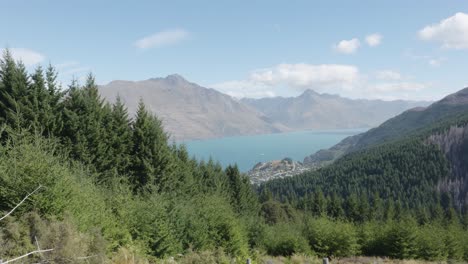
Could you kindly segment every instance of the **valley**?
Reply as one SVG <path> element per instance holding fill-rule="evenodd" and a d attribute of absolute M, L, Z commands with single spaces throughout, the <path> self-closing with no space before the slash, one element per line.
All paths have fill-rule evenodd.
<path fill-rule="evenodd" d="M 99 1 L 2 1 L 0 20 L 0 232 L 0 264 L 410 264 L 468 264 L 468 80 L 465 70 L 468 59 L 468 6 L 461 1 L 269 1 L 265 0 L 247 1 Z"/>

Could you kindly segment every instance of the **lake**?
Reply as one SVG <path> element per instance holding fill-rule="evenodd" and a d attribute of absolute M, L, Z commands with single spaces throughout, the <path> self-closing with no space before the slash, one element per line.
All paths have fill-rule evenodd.
<path fill-rule="evenodd" d="M 207 160 L 211 157 L 219 162 L 224 166 L 231 164 L 237 163 L 241 171 L 245 172 L 251 169 L 256 163 L 266 161 L 282 159 L 286 157 L 290 157 L 294 160 L 302 162 L 305 157 L 321 149 L 328 148 L 334 145 L 346 137 L 366 131 L 368 129 L 345 129 L 343 130 L 300 131 L 296 132 L 271 134 L 261 135 L 229 137 L 204 140 L 197 140 L 184 142 L 191 156 L 195 156 L 199 160 Z"/>

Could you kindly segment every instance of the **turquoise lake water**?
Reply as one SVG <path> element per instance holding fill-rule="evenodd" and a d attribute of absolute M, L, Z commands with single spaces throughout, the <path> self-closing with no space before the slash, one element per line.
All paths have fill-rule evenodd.
<path fill-rule="evenodd" d="M 252 168 L 257 162 L 282 159 L 286 157 L 290 157 L 294 160 L 302 162 L 305 157 L 321 149 L 328 148 L 334 145 L 346 137 L 366 131 L 368 129 L 347 129 L 345 130 L 305 131 L 286 133 L 249 136 L 229 137 L 217 139 L 199 140 L 184 142 L 190 154 L 200 160 L 202 159 L 207 160 L 211 157 L 219 162 L 224 166 L 231 164 L 237 163 L 241 171 L 245 172 Z"/>

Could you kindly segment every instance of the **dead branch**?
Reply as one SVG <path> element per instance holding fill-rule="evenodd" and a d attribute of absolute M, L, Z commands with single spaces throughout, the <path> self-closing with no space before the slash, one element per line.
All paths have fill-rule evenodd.
<path fill-rule="evenodd" d="M 42 185 L 39 185 L 39 187 L 37 187 L 34 191 L 30 193 L 25 197 L 24 197 L 22 201 L 15 206 L 12 210 L 7 213 L 7 214 L 0 218 L 0 222 L 1 221 L 5 218 L 7 217 L 15 211 L 24 201 L 37 191 L 41 188 L 42 188 Z"/>
<path fill-rule="evenodd" d="M 8 260 L 4 262 L 3 263 L 0 259 L 0 264 L 5 264 L 13 262 L 21 259 L 31 255 L 39 253 L 41 254 L 45 252 L 53 251 L 55 249 L 47 249 L 43 250 L 39 250 L 33 251 L 21 256 Z"/>
<path fill-rule="evenodd" d="M 78 257 L 75 259 L 79 260 L 85 260 L 91 258 L 97 257 L 99 255 L 90 255 L 92 256 Z"/>

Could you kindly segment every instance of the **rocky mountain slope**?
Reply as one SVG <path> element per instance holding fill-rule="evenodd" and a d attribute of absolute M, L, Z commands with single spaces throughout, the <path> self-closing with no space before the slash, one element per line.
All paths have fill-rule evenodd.
<path fill-rule="evenodd" d="M 277 122 L 296 130 L 321 129 L 365 128 L 370 127 L 374 127 L 380 124 L 384 121 L 399 114 L 408 109 L 420 106 L 427 106 L 430 102 L 405 101 L 401 100 L 391 101 L 355 99 L 344 98 L 337 95 L 324 94 L 320 94 L 312 90 L 306 90 L 301 96 L 288 98 L 280 97 L 256 99 L 242 99 L 243 102 L 255 108 L 260 112 L 264 113 L 269 119 Z"/>
<path fill-rule="evenodd" d="M 141 81 L 114 81 L 106 85 L 99 87 L 101 95 L 106 99 L 112 102 L 119 96 L 123 99 L 131 114 L 136 111 L 139 102 L 141 98 L 151 112 L 155 113 L 163 122 L 166 131 L 168 131 L 173 139 L 181 141 L 186 140 L 211 138 L 229 136 L 270 133 L 288 131 L 284 126 L 270 122 L 266 116 L 251 107 L 213 89 L 208 89 L 187 81 L 179 75 L 171 75 L 164 78 L 157 78 Z"/>

